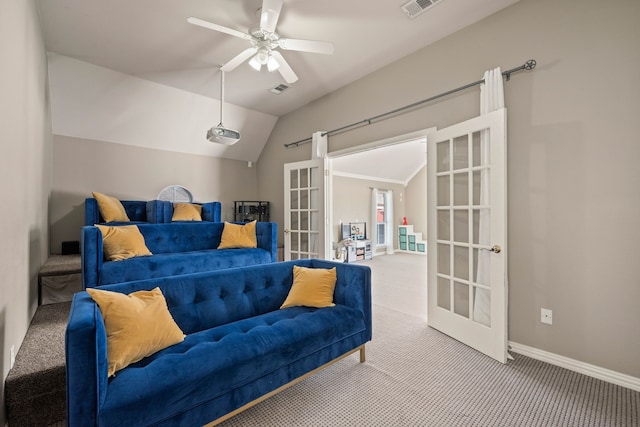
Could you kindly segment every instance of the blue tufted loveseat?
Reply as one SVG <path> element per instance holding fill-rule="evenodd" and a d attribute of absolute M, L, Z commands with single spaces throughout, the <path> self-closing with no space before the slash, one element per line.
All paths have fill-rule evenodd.
<path fill-rule="evenodd" d="M 364 344 L 372 339 L 371 272 L 367 266 L 307 259 L 105 286 L 101 289 L 127 293 L 160 287 L 166 299 L 169 311 L 186 336 L 183 342 L 166 348 L 119 371 L 111 378 L 107 378 L 106 333 L 101 311 L 86 292 L 77 293 L 72 303 L 66 335 L 67 420 L 68 426 L 200 426 L 212 421 L 219 422 L 264 399 L 269 394 L 336 360 L 360 350 L 360 362 L 364 361 Z M 293 282 L 292 265 L 316 268 L 336 268 L 335 306 L 323 308 L 293 307 L 279 309 L 286 297 Z"/>
<path fill-rule="evenodd" d="M 277 261 L 277 224 L 269 222 L 258 222 L 256 226 L 257 248 L 237 249 L 218 249 L 225 223 L 223 222 L 180 222 L 156 224 L 140 223 L 136 225 L 144 237 L 146 245 L 153 255 L 136 257 L 120 261 L 108 261 L 104 259 L 102 235 L 98 227 L 86 226 L 82 228 L 81 242 L 82 281 L 84 289 L 108 284 L 208 271 L 217 269 L 269 263 Z"/>
<path fill-rule="evenodd" d="M 173 211 L 173 202 L 162 200 L 138 201 L 120 200 L 132 224 L 145 223 L 168 223 L 172 221 Z M 106 224 L 100 213 L 96 198 L 85 198 L 85 225 L 88 226 L 96 224 Z M 221 202 L 207 202 L 202 204 L 202 221 L 221 222 Z M 117 223 L 122 225 L 130 223 Z"/>

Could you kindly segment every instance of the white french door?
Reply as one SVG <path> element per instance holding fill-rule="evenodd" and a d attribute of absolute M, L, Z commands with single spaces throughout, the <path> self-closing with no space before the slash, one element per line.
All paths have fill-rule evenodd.
<path fill-rule="evenodd" d="M 325 183 L 328 167 L 326 158 L 284 164 L 284 260 L 315 258 L 326 259 L 325 246 L 326 199 L 325 190 Z"/>
<path fill-rule="evenodd" d="M 506 191 L 506 109 L 501 109 L 432 133 L 427 136 L 428 222 L 428 324 L 444 333 L 501 362 L 507 363 L 507 294 L 506 271 L 507 262 Z"/>

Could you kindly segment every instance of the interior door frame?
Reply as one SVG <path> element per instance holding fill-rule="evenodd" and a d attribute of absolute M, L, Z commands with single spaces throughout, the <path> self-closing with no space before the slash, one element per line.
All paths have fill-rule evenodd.
<path fill-rule="evenodd" d="M 426 139 L 427 134 L 435 132 L 438 128 L 434 127 L 430 127 L 424 129 L 358 145 L 339 150 L 328 152 L 327 156 L 329 172 L 329 179 L 326 186 L 326 196 L 325 203 L 327 214 L 327 221 L 325 225 L 325 248 L 331 248 L 332 242 L 332 224 L 334 224 L 333 210 L 333 179 L 334 177 L 331 166 L 331 160 L 335 158 L 341 157 L 385 147 L 404 143 L 421 139 Z"/>

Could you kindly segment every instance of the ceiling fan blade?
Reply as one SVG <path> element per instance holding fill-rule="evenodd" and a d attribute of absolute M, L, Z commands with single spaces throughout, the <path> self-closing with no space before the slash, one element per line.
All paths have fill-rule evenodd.
<path fill-rule="evenodd" d="M 278 62 L 279 66 L 278 70 L 287 83 L 292 83 L 297 82 L 298 78 L 284 58 L 279 52 L 274 50 L 271 54 L 274 59 Z"/>
<path fill-rule="evenodd" d="M 271 33 L 275 32 L 275 30 L 279 17 L 282 6 L 282 0 L 263 0 L 260 23 L 260 27 L 263 31 Z"/>
<path fill-rule="evenodd" d="M 290 39 L 282 38 L 278 40 L 278 44 L 282 49 L 315 53 L 328 54 L 333 54 L 334 50 L 334 44 L 329 42 L 307 40 L 295 39 Z"/>
<path fill-rule="evenodd" d="M 231 71 L 241 64 L 257 52 L 257 48 L 252 47 L 247 49 L 246 49 L 226 63 L 220 68 L 223 72 Z"/>
<path fill-rule="evenodd" d="M 216 24 L 194 17 L 190 17 L 186 19 L 188 23 L 224 33 L 240 38 L 247 40 L 252 40 L 252 35 L 233 29 Z"/>

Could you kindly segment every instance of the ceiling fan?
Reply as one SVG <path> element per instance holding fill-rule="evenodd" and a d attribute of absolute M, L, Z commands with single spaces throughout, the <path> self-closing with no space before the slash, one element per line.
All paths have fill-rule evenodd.
<path fill-rule="evenodd" d="M 332 54 L 334 50 L 333 44 L 328 42 L 285 38 L 281 38 L 276 31 L 276 27 L 282 6 L 282 0 L 263 0 L 259 28 L 252 29 L 246 33 L 190 16 L 187 21 L 192 24 L 231 35 L 249 41 L 252 47 L 246 49 L 226 63 L 220 68 L 224 72 L 231 71 L 250 58 L 249 65 L 259 71 L 264 64 L 270 72 L 278 70 L 287 83 L 293 83 L 299 79 L 277 48 L 287 50 L 327 54 Z"/>

